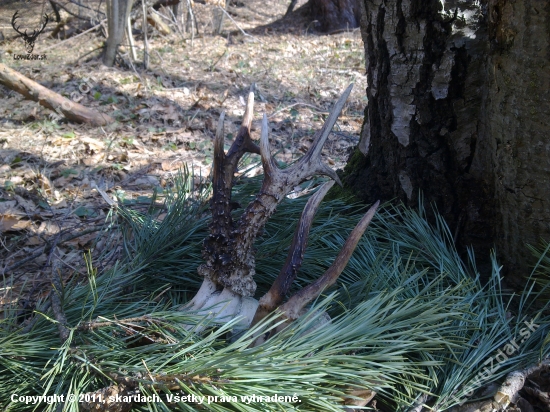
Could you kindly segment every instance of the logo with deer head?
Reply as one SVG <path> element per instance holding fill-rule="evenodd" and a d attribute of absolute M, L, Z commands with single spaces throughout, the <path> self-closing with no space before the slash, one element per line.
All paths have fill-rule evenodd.
<path fill-rule="evenodd" d="M 26 28 L 24 32 L 20 31 L 20 26 L 16 26 L 16 21 L 19 16 L 18 15 L 19 11 L 16 11 L 12 18 L 11 23 L 14 30 L 21 35 L 25 43 L 25 48 L 28 54 L 31 54 L 34 48 L 34 44 L 38 37 L 42 32 L 48 23 L 49 19 L 48 15 L 44 13 L 44 23 L 41 22 L 42 27 L 39 29 L 35 29 L 29 34 Z"/>

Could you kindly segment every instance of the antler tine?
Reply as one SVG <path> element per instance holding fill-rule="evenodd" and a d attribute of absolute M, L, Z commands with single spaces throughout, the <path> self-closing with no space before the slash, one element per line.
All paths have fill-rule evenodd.
<path fill-rule="evenodd" d="M 264 173 L 267 177 L 273 178 L 276 173 L 280 171 L 280 170 L 276 164 L 274 159 L 271 155 L 270 150 L 269 137 L 268 128 L 269 128 L 266 114 L 264 113 L 262 121 L 261 133 L 260 140 L 260 152 Z"/>
<path fill-rule="evenodd" d="M 252 140 L 250 134 L 254 111 L 254 84 L 252 84 L 247 100 L 247 104 L 239 132 L 233 143 L 228 151 L 227 156 L 232 169 L 236 168 L 238 161 L 245 152 L 260 154 L 259 148 Z"/>
<path fill-rule="evenodd" d="M 289 320 L 294 320 L 298 317 L 305 306 L 319 296 L 322 291 L 334 284 L 347 264 L 360 239 L 370 223 L 379 205 L 378 200 L 368 211 L 349 235 L 343 247 L 333 263 L 325 273 L 313 283 L 303 288 L 282 305 L 279 308 Z"/>
<path fill-rule="evenodd" d="M 32 35 L 28 35 L 29 38 L 32 39 L 36 39 L 42 32 L 46 26 L 49 20 L 49 18 L 47 14 L 44 14 L 45 20 L 41 28 L 39 29 L 34 29 Z M 25 33 L 26 35 L 26 30 Z"/>
<path fill-rule="evenodd" d="M 224 140 L 223 129 L 225 115 L 225 111 L 222 111 L 219 118 L 216 131 L 215 142 L 215 146 L 220 144 L 217 142 L 220 141 L 223 143 Z"/>
<path fill-rule="evenodd" d="M 335 183 L 333 180 L 325 183 L 319 188 L 315 194 L 311 196 L 304 208 L 294 234 L 293 240 L 284 264 L 278 276 L 267 293 L 260 299 L 258 308 L 252 323 L 254 325 L 274 310 L 281 304 L 289 290 L 302 264 L 305 248 L 306 250 L 310 230 L 313 220 L 320 204 L 325 196 Z"/>
<path fill-rule="evenodd" d="M 223 130 L 225 114 L 225 111 L 222 111 L 218 123 L 216 133 L 214 141 L 214 159 L 218 162 L 214 166 L 214 170 L 213 172 L 214 176 L 214 180 L 216 180 L 216 173 L 220 173 L 223 167 L 223 163 L 225 155 L 224 150 L 224 137 Z M 219 168 L 221 170 L 215 170 Z"/>
<path fill-rule="evenodd" d="M 317 137 L 314 141 L 308 152 L 304 157 L 310 156 L 311 157 L 317 157 L 320 155 L 322 148 L 334 126 L 353 88 L 354 84 L 352 82 L 346 89 L 340 97 L 334 106 L 323 126 L 319 132 Z"/>
<path fill-rule="evenodd" d="M 328 176 L 341 186 L 343 186 L 336 172 L 322 162 L 320 156 L 322 148 L 339 116 L 348 97 L 354 85 L 350 84 L 340 97 L 334 106 L 329 116 L 321 129 L 316 134 L 313 144 L 305 155 L 294 164 L 285 170 L 280 171 L 280 173 L 286 175 L 290 185 L 295 185 L 300 183 L 308 177 L 317 174 Z"/>
<path fill-rule="evenodd" d="M 48 14 L 44 14 L 45 20 L 45 21 L 40 31 L 42 31 L 46 26 L 49 21 L 49 17 Z"/>
<path fill-rule="evenodd" d="M 250 131 L 252 121 L 253 117 L 254 99 L 254 96 L 255 84 L 253 83 L 250 88 L 249 95 L 248 93 L 247 103 L 244 115 L 243 117 L 242 126 L 247 128 Z"/>
<path fill-rule="evenodd" d="M 12 25 L 12 26 L 16 32 L 20 34 L 20 35 L 24 35 L 24 33 L 22 33 L 19 31 L 19 27 L 17 27 L 15 26 L 15 22 L 18 16 L 18 11 L 19 13 L 18 9 L 14 14 L 11 21 Z"/>

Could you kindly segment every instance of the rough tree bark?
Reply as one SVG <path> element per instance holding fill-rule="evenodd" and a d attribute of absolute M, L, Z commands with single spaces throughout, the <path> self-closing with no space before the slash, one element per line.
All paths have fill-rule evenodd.
<path fill-rule="evenodd" d="M 550 105 L 550 3 L 544 0 L 484 0 L 477 2 L 462 0 L 362 0 L 363 13 L 362 32 L 366 53 L 368 82 L 367 95 L 369 100 L 360 143 L 344 171 L 343 184 L 365 201 L 397 199 L 413 207 L 417 206 L 420 190 L 426 203 L 434 203 L 445 218 L 461 248 L 472 244 L 478 255 L 486 255 L 495 244 L 498 255 L 508 274 L 526 275 L 530 256 L 524 243 L 536 244 L 541 237 L 550 240 L 550 182 L 548 178 L 550 146 L 548 142 Z"/>
<path fill-rule="evenodd" d="M 118 48 L 123 39 L 128 19 L 132 6 L 133 0 L 107 0 L 107 7 L 108 29 L 108 38 L 106 42 L 105 51 L 103 57 L 103 63 L 107 66 L 113 66 Z"/>

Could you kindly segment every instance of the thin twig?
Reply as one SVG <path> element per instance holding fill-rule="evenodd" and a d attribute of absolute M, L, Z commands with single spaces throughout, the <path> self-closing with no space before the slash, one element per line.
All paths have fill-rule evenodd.
<path fill-rule="evenodd" d="M 149 66 L 149 48 L 147 34 L 147 8 L 146 1 L 142 0 L 143 21 L 142 25 L 144 40 L 144 52 L 143 61 L 144 69 L 147 70 Z"/>
<path fill-rule="evenodd" d="M 328 112 L 321 109 L 313 105 L 305 103 L 298 102 L 282 108 L 276 111 L 269 115 L 268 114 L 268 119 L 271 118 L 280 113 L 291 108 L 299 105 L 308 107 L 314 109 L 317 113 L 322 114 L 328 114 Z"/>
<path fill-rule="evenodd" d="M 5 274 L 10 272 L 30 261 L 36 258 L 41 255 L 45 252 L 46 246 L 42 246 L 30 255 L 14 264 L 13 265 L 3 269 L 3 274 L 5 277 Z"/>
<path fill-rule="evenodd" d="M 194 41 L 195 21 L 195 17 L 192 8 L 191 0 L 187 0 L 188 12 L 188 22 L 190 19 L 191 25 L 191 47 L 193 50 Z"/>
<path fill-rule="evenodd" d="M 105 17 L 105 13 L 104 13 L 99 10 L 95 10 L 75 0 L 69 0 L 69 3 L 71 3 L 88 10 L 96 12 L 98 15 L 101 14 Z M 57 1 L 53 0 L 54 3 L 59 6 L 59 4 Z M 84 19 L 83 17 L 82 19 Z"/>
<path fill-rule="evenodd" d="M 174 25 L 176 29 L 180 35 L 183 41 L 184 39 L 185 41 L 185 36 L 183 31 L 178 23 L 177 18 L 174 14 L 171 8 L 169 10 L 171 14 L 174 19 Z"/>
<path fill-rule="evenodd" d="M 81 18 L 81 17 L 73 13 L 63 5 L 59 3 L 54 1 L 54 2 L 56 5 L 64 10 L 70 15 L 79 19 Z"/>
<path fill-rule="evenodd" d="M 25 334 L 30 332 L 33 328 L 37 321 L 38 321 L 39 317 L 35 315 L 24 328 L 20 330 L 19 334 Z M 44 313 L 45 312 L 50 308 L 51 304 L 51 299 L 48 299 L 44 304 L 44 306 L 38 310 L 34 310 L 35 313 L 40 312 Z"/>
<path fill-rule="evenodd" d="M 132 32 L 132 28 L 130 16 L 128 16 L 127 23 L 127 34 L 128 40 L 130 47 L 130 56 L 133 61 L 137 61 L 137 57 L 135 48 L 135 44 Z"/>
<path fill-rule="evenodd" d="M 96 48 L 78 57 L 77 62 L 89 55 L 95 52 L 95 51 L 103 49 L 103 46 L 101 46 Z"/>
<path fill-rule="evenodd" d="M 27 257 L 8 267 L 3 270 L 3 274 L 10 272 L 20 267 L 26 263 L 36 258 L 44 253 L 48 253 L 52 248 L 52 247 L 57 245 L 68 241 L 73 240 L 79 237 L 102 230 L 104 226 L 103 225 L 97 226 L 72 235 L 68 236 L 57 241 L 53 244 L 49 244 L 41 247 Z"/>
<path fill-rule="evenodd" d="M 44 52 L 55 48 L 65 43 L 75 39 L 88 33 L 95 30 L 100 27 L 102 23 L 106 22 L 107 20 L 105 19 L 93 27 L 83 32 L 64 40 L 51 46 L 44 49 L 43 50 Z"/>
<path fill-rule="evenodd" d="M 230 15 L 225 9 L 219 6 L 216 7 L 221 10 L 222 10 L 225 15 L 230 19 L 241 33 L 245 36 L 253 38 L 255 40 L 256 40 L 262 44 L 264 43 L 258 38 L 245 32 Z"/>
<path fill-rule="evenodd" d="M 212 72 L 216 66 L 220 61 L 226 54 L 227 53 L 227 49 L 225 49 L 223 53 L 219 57 L 210 67 L 209 71 Z"/>
<path fill-rule="evenodd" d="M 161 321 L 153 318 L 149 315 L 144 315 L 144 316 L 113 320 L 107 320 L 99 322 L 98 321 L 88 322 L 80 324 L 77 328 L 78 330 L 85 331 L 99 328 L 104 327 L 111 326 L 114 324 L 122 324 L 127 323 L 142 322 L 161 323 Z"/>

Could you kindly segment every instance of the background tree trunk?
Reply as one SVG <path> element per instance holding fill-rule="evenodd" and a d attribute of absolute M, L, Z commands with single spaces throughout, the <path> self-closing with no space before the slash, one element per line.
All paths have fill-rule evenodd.
<path fill-rule="evenodd" d="M 131 11 L 133 0 L 107 0 L 107 7 L 108 29 L 108 38 L 106 42 L 106 46 L 103 58 L 103 63 L 107 66 L 113 66 L 118 48 L 123 39 L 130 11 Z"/>
<path fill-rule="evenodd" d="M 368 81 L 367 95 L 369 100 L 360 143 L 344 171 L 344 184 L 365 201 L 397 199 L 412 207 L 418 206 L 418 195 L 421 190 L 428 212 L 433 202 L 445 218 L 462 250 L 472 244 L 479 257 L 486 256 L 494 244 L 507 273 L 522 276 L 528 273 L 527 262 L 533 261 L 524 244 L 538 244 L 540 237 L 550 240 L 549 118 L 550 104 L 550 4 L 545 0 L 484 0 L 480 2 L 457 0 L 362 0 L 363 13 L 362 30 L 366 53 Z"/>
<path fill-rule="evenodd" d="M 312 19 L 319 21 L 319 29 L 324 32 L 332 32 L 344 29 L 351 29 L 359 27 L 361 13 L 360 0 L 309 0 L 308 5 Z"/>

